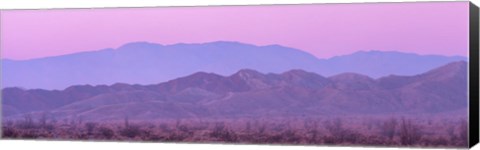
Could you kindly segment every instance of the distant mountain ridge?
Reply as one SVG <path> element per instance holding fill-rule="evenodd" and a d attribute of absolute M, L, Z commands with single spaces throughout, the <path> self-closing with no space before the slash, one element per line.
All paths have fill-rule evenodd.
<path fill-rule="evenodd" d="M 2 60 L 2 87 L 21 87 L 31 89 L 63 89 L 72 85 L 90 84 L 95 85 L 105 84 L 109 85 L 119 82 L 134 84 L 150 84 L 163 82 L 201 71 L 214 73 L 225 76 L 230 75 L 243 68 L 249 68 L 264 73 L 279 73 L 294 69 L 299 69 L 317 73 L 326 76 L 330 76 L 347 72 L 352 72 L 366 75 L 375 78 L 392 74 L 399 75 L 415 75 L 454 61 L 468 60 L 464 57 L 456 56 L 451 57 L 436 55 L 421 55 L 397 52 L 361 51 L 348 55 L 337 56 L 327 59 L 319 59 L 312 55 L 301 50 L 276 45 L 258 46 L 236 42 L 220 41 L 207 43 L 163 45 L 144 42 L 128 43 L 116 49 L 108 49 L 27 60 Z"/>
<path fill-rule="evenodd" d="M 325 77 L 318 74 L 297 69 L 277 74 L 272 73 L 264 74 L 251 69 L 242 69 L 229 76 L 224 76 L 212 73 L 199 72 L 158 84 L 142 85 L 134 85 L 119 83 L 110 86 L 104 85 L 93 86 L 89 85 L 70 86 L 64 90 L 53 90 L 9 88 L 2 89 L 2 113 L 5 118 L 21 117 L 26 113 L 37 115 L 47 112 L 56 118 L 64 118 L 81 117 L 87 120 L 120 120 L 126 116 L 140 120 L 147 119 L 221 117 L 229 117 L 302 116 L 323 116 L 343 114 L 382 114 L 397 113 L 404 114 L 413 113 L 418 114 L 451 112 L 467 109 L 467 61 L 456 61 L 414 76 L 387 76 L 376 79 L 363 75 L 354 73 L 344 73 L 329 77 Z"/>

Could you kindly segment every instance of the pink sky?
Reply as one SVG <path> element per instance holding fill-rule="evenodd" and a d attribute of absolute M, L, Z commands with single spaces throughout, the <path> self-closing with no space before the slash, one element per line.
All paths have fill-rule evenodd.
<path fill-rule="evenodd" d="M 324 58 L 351 53 L 361 50 L 375 50 L 411 52 L 421 54 L 459 55 L 468 56 L 468 2 L 435 2 L 433 3 L 392 3 L 370 4 L 337 4 L 303 5 L 247 6 L 212 7 L 177 7 L 143 8 L 94 9 L 22 10 L 10 10 L 1 12 L 0 28 L 1 48 L 2 58 L 17 59 L 27 59 L 58 55 L 109 48 L 116 48 L 126 43 L 137 41 L 145 41 L 163 44 L 188 43 L 201 43 L 221 40 L 226 41 L 236 41 L 258 45 L 278 44 L 303 50 L 308 52 L 320 58 Z"/>

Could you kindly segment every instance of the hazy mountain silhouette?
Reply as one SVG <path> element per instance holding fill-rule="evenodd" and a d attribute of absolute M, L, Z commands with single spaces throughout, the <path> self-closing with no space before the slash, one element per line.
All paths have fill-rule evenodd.
<path fill-rule="evenodd" d="M 2 92 L 3 103 L 2 108 L 4 117 L 20 117 L 25 113 L 40 114 L 47 111 L 56 118 L 61 118 L 77 116 L 89 120 L 114 120 L 123 119 L 126 115 L 133 119 L 187 118 L 196 117 L 249 117 L 282 116 L 313 116 L 347 114 L 431 113 L 438 113 L 453 112 L 467 108 L 467 61 L 456 61 L 414 76 L 401 76 L 393 75 L 374 79 L 365 75 L 354 73 L 344 73 L 328 77 L 324 77 L 315 73 L 298 69 L 276 74 L 270 73 L 266 74 L 250 69 L 242 69 L 229 76 L 224 76 L 212 73 L 200 72 L 158 84 L 144 85 L 134 85 L 119 83 L 110 86 L 102 85 L 97 86 L 83 85 L 72 86 L 63 90 L 28 90 L 17 88 L 5 88 Z"/>
<path fill-rule="evenodd" d="M 397 52 L 362 51 L 347 55 L 339 56 L 328 59 L 319 59 L 301 50 L 285 47 L 278 45 L 258 46 L 235 42 L 218 41 L 209 43 L 164 45 L 144 42 L 129 43 L 116 49 L 109 49 L 27 60 L 2 60 L 2 81 L 3 87 L 19 87 L 31 89 L 35 88 L 48 89 L 63 89 L 69 86 L 86 84 L 97 85 L 105 84 L 109 85 L 119 82 L 134 84 L 148 84 L 164 82 L 201 71 L 214 73 L 225 76 L 230 75 L 241 69 L 246 68 L 256 70 L 262 73 L 280 73 L 294 69 L 299 69 L 327 76 L 348 72 L 353 72 L 366 75 L 375 78 L 392 74 L 399 75 L 415 75 L 454 61 L 468 60 L 464 57 L 451 57 L 435 55 L 421 55 Z"/>

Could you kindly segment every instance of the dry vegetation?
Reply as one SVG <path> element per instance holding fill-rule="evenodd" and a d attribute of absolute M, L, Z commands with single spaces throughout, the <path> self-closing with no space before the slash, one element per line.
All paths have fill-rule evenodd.
<path fill-rule="evenodd" d="M 364 119 L 332 118 L 314 119 L 310 118 L 276 119 L 243 119 L 203 120 L 197 119 L 169 120 L 146 122 L 134 121 L 126 119 L 120 122 L 86 122 L 79 119 L 74 119 L 58 121 L 44 117 L 33 119 L 27 115 L 21 120 L 4 120 L 2 128 L 2 137 L 14 139 L 45 139 L 68 140 L 92 140 L 115 141 L 196 142 L 216 142 L 239 143 L 274 144 L 353 145 L 384 146 L 438 147 L 467 147 L 467 140 L 468 132 L 466 119 L 456 120 L 437 120 L 412 119 L 401 117 L 395 117 L 376 119 Z"/>

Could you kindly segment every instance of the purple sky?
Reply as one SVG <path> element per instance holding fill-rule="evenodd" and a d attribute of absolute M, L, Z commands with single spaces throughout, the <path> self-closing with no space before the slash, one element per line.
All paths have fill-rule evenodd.
<path fill-rule="evenodd" d="M 351 53 L 361 50 L 376 50 L 413 52 L 419 54 L 468 55 L 468 2 L 437 2 L 435 3 L 393 3 L 371 4 L 338 4 L 304 5 L 250 6 L 208 7 L 179 7 L 145 8 L 48 10 L 16 10 L 2 11 L 0 23 L 1 50 L 2 58 L 17 59 L 27 59 L 66 54 L 108 48 L 115 48 L 129 42 L 138 41 L 145 41 L 163 44 L 188 43 L 201 43 L 221 40 L 226 41 L 236 41 L 258 45 L 278 44 L 304 50 L 320 58 L 324 58 Z"/>

